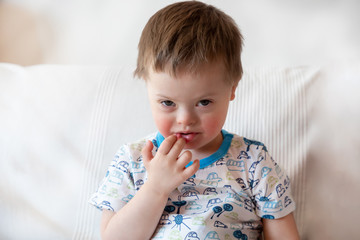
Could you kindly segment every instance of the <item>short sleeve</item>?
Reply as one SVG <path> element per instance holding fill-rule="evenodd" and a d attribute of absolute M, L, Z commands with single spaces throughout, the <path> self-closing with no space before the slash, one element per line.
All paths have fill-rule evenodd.
<path fill-rule="evenodd" d="M 91 197 L 89 203 L 95 206 L 100 209 L 105 209 L 113 211 L 117 211 L 121 209 L 136 193 L 134 181 L 130 172 L 130 166 L 132 162 L 133 157 L 129 148 L 126 144 L 119 149 L 114 158 L 111 162 L 106 173 L 97 190 Z"/>
<path fill-rule="evenodd" d="M 256 160 L 252 164 L 250 168 L 249 175 L 250 181 L 253 188 L 253 198 L 256 208 L 257 215 L 262 218 L 275 219 L 283 217 L 295 210 L 295 203 L 291 194 L 290 179 L 277 163 L 272 158 L 265 147 L 259 152 Z"/>

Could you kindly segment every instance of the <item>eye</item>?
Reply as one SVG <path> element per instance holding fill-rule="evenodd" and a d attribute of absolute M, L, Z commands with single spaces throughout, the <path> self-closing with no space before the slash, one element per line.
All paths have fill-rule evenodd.
<path fill-rule="evenodd" d="M 175 105 L 175 103 L 169 100 L 164 100 L 166 101 L 161 101 L 161 104 L 166 107 L 176 106 Z"/>
<path fill-rule="evenodd" d="M 206 99 L 204 100 L 199 101 L 198 106 L 208 106 L 211 102 L 212 101 Z"/>

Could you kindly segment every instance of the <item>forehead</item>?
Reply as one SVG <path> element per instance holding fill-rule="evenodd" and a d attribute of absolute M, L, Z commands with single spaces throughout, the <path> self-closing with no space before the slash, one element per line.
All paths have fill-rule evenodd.
<path fill-rule="evenodd" d="M 166 75 L 169 80 L 171 79 L 178 81 L 183 81 L 187 79 L 193 79 L 195 82 L 197 79 L 201 79 L 205 78 L 210 80 L 208 82 L 216 80 L 220 83 L 223 82 L 229 82 L 227 78 L 226 69 L 222 61 L 218 61 L 216 62 L 204 63 L 194 67 L 190 68 L 186 66 L 179 66 L 174 70 L 171 65 L 167 64 L 164 68 L 165 69 L 157 70 L 151 67 L 149 69 L 149 75 L 146 81 L 156 80 L 160 77 L 165 78 Z"/>
<path fill-rule="evenodd" d="M 209 65 L 205 65 L 198 69 L 196 72 L 180 71 L 175 75 L 177 76 L 172 76 L 168 73 L 159 71 L 157 72 L 153 70 L 149 72 L 149 77 L 147 81 L 147 87 L 149 92 L 154 95 L 171 96 L 177 98 L 196 98 L 205 95 L 215 95 L 223 91 L 227 91 L 231 86 L 226 80 L 223 66 L 218 64 L 211 64 Z"/>

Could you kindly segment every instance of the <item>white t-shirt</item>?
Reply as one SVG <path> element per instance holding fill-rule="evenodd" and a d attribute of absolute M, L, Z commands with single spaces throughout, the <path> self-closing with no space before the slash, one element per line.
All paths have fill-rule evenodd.
<path fill-rule="evenodd" d="M 289 179 L 269 154 L 265 146 L 260 142 L 250 140 L 222 130 L 223 142 L 218 151 L 206 158 L 200 160 L 200 168 L 195 175 L 188 179 L 171 193 L 157 228 L 152 238 L 157 239 L 203 240 L 218 239 L 260 239 L 262 230 L 261 218 L 277 219 L 285 216 L 295 210 L 295 204 L 291 194 Z M 158 132 L 135 143 L 124 145 L 119 149 L 98 189 L 93 195 L 89 201 L 98 208 L 117 211 L 127 204 L 145 182 L 147 178 L 147 173 L 142 161 L 141 151 L 147 139 L 151 140 L 154 144 L 153 155 L 164 139 Z"/>

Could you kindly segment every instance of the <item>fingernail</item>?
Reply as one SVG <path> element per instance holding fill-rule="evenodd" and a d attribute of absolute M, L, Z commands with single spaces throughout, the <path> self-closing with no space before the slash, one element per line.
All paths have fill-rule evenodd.
<path fill-rule="evenodd" d="M 182 138 L 180 133 L 176 133 L 176 135 L 177 139 L 178 139 Z"/>

